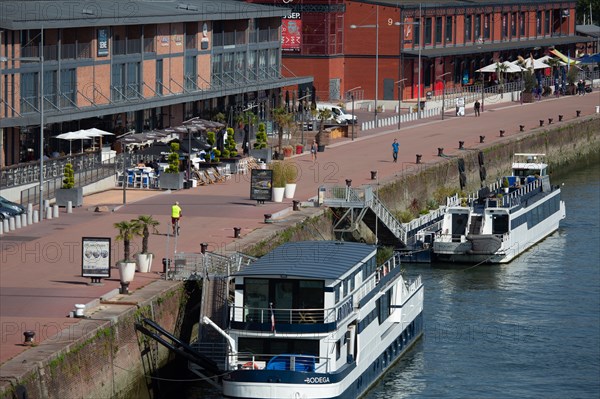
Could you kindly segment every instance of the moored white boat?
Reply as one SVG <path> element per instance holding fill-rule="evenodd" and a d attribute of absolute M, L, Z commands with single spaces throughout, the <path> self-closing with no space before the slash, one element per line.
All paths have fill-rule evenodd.
<path fill-rule="evenodd" d="M 512 175 L 503 178 L 466 199 L 460 205 L 447 207 L 442 224 L 441 229 L 435 236 L 433 246 L 434 258 L 439 261 L 478 263 L 507 263 L 544 238 L 558 229 L 560 221 L 566 217 L 565 203 L 560 198 L 560 187 L 551 185 L 547 170 L 548 166 L 544 159 L 545 154 L 515 154 L 512 166 Z"/>
<path fill-rule="evenodd" d="M 376 262 L 377 247 L 365 244 L 346 242 L 315 241 L 284 244 L 234 275 L 235 291 L 233 303 L 229 310 L 229 327 L 221 333 L 228 339 L 227 358 L 222 383 L 224 398 L 357 398 L 364 394 L 383 374 L 423 333 L 423 305 L 424 289 L 419 277 L 409 283 L 403 279 L 398 258 L 394 255 L 379 266 Z"/>

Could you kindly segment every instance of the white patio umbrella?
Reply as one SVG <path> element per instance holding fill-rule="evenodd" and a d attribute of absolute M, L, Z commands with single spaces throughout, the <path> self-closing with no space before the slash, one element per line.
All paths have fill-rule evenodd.
<path fill-rule="evenodd" d="M 519 64 L 519 60 L 513 61 L 511 64 L 522 67 L 528 69 L 533 68 L 534 70 L 539 69 L 543 69 L 551 67 L 544 62 L 528 57 L 530 58 L 524 58 L 522 64 Z"/>
<path fill-rule="evenodd" d="M 501 63 L 497 62 L 484 67 L 477 70 L 474 72 L 492 73 L 497 72 L 500 67 L 500 71 L 504 73 L 515 73 L 524 71 L 525 69 L 518 66 L 518 65 L 511 63 L 507 61 Z"/>
<path fill-rule="evenodd" d="M 94 127 L 94 128 L 87 129 L 84 131 L 88 132 L 89 135 L 93 134 L 92 138 L 93 137 L 100 137 L 100 142 L 99 144 L 101 149 L 102 147 L 102 138 L 103 136 L 114 135 L 114 133 L 111 133 Z"/>
<path fill-rule="evenodd" d="M 80 131 L 63 133 L 56 136 L 54 137 L 56 138 L 65 140 L 69 140 L 70 151 L 68 155 L 72 155 L 72 141 L 74 140 L 78 140 L 89 139 L 90 137 L 86 135 L 84 130 L 78 130 Z"/>
<path fill-rule="evenodd" d="M 552 57 L 548 55 L 545 55 L 545 56 L 538 58 L 536 61 L 546 64 L 546 67 L 550 67 L 547 63 L 548 60 L 558 60 L 558 64 L 561 66 L 565 66 L 566 64 L 566 63 L 557 58 Z"/>

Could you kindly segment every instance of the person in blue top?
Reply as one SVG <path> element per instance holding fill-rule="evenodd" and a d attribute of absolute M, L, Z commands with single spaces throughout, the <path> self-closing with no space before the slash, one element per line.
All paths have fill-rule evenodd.
<path fill-rule="evenodd" d="M 395 138 L 392 144 L 393 152 L 393 162 L 396 163 L 397 161 L 398 154 L 399 148 L 399 144 Z"/>

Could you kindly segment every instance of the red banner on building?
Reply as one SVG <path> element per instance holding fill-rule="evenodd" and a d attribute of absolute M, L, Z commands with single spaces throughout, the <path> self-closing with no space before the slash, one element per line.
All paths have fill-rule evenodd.
<path fill-rule="evenodd" d="M 301 43 L 301 26 L 302 22 L 301 19 L 282 19 L 282 51 L 300 52 Z"/>

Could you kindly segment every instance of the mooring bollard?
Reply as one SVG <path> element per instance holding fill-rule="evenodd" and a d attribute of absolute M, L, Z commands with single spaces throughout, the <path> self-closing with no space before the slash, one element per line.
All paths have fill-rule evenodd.
<path fill-rule="evenodd" d="M 239 227 L 235 227 L 233 228 L 234 232 L 234 238 L 240 238 L 240 236 L 241 228 Z"/>
<path fill-rule="evenodd" d="M 523 125 L 519 125 L 520 132 L 524 132 L 524 130 L 525 126 Z"/>
<path fill-rule="evenodd" d="M 500 130 L 499 133 L 500 133 L 500 137 L 504 137 L 505 133 L 505 130 Z"/>
<path fill-rule="evenodd" d="M 67 205 L 66 210 L 68 214 L 72 213 L 72 201 L 67 201 Z"/>
<path fill-rule="evenodd" d="M 416 154 L 416 164 L 420 164 L 421 162 L 422 154 Z"/>
<path fill-rule="evenodd" d="M 201 253 L 204 254 L 205 254 L 208 248 L 208 243 L 204 243 L 206 242 L 200 244 L 201 248 Z"/>
<path fill-rule="evenodd" d="M 352 179 L 345 179 L 345 182 L 347 187 L 351 187 L 352 181 Z"/>
<path fill-rule="evenodd" d="M 553 120 L 553 118 L 548 118 L 548 123 L 549 125 L 552 124 Z"/>
<path fill-rule="evenodd" d="M 299 211 L 299 207 L 300 201 L 298 200 L 294 200 L 292 201 L 293 207 L 293 211 Z"/>
<path fill-rule="evenodd" d="M 444 156 L 443 152 L 444 148 L 438 148 L 438 153 L 437 155 L 441 157 Z"/>
<path fill-rule="evenodd" d="M 559 122 L 563 120 L 563 115 L 559 115 L 558 114 Z"/>
<path fill-rule="evenodd" d="M 581 113 L 581 110 L 576 110 L 576 116 L 579 117 Z"/>
<path fill-rule="evenodd" d="M 23 332 L 24 338 L 24 344 L 26 345 L 30 345 L 34 343 L 35 331 L 31 330 L 26 330 L 28 331 Z"/>
<path fill-rule="evenodd" d="M 55 204 L 53 207 L 53 218 L 59 218 L 59 206 Z"/>
<path fill-rule="evenodd" d="M 33 222 L 34 224 L 39 222 L 39 212 L 38 210 L 34 210 L 33 213 Z"/>
<path fill-rule="evenodd" d="M 125 282 L 121 281 L 120 284 L 119 294 L 126 295 L 130 294 L 129 293 L 128 287 L 130 283 L 131 282 Z"/>
<path fill-rule="evenodd" d="M 272 218 L 272 214 L 264 214 L 264 223 L 269 224 L 273 222 Z"/>
<path fill-rule="evenodd" d="M 479 137 L 480 141 L 478 142 L 483 143 L 484 143 L 485 137 L 484 135 L 480 135 Z"/>
<path fill-rule="evenodd" d="M 544 123 L 544 120 L 539 120 L 539 126 L 542 127 L 543 127 Z"/>
<path fill-rule="evenodd" d="M 376 170 L 374 171 L 370 171 L 371 175 L 371 180 L 376 180 L 377 178 L 377 172 Z"/>
<path fill-rule="evenodd" d="M 463 150 L 464 148 L 464 141 L 459 141 L 459 145 L 458 149 Z"/>

